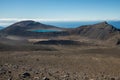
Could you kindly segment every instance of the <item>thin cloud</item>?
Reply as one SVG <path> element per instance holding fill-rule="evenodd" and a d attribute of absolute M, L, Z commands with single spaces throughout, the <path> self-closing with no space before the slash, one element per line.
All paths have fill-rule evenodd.
<path fill-rule="evenodd" d="M 114 18 L 108 19 L 45 19 L 33 18 L 35 19 L 29 18 L 1 18 L 0 21 L 5 22 L 6 20 L 6 22 L 10 21 L 8 22 L 21 21 L 28 20 L 41 21 L 93 21 L 106 20 L 106 21 L 111 20 L 120 20 L 119 18 L 116 18 L 112 19 Z"/>
<path fill-rule="evenodd" d="M 73 20 L 69 19 L 45 19 L 33 18 L 35 19 L 29 18 L 1 18 L 0 21 L 0 26 L 7 26 L 19 21 L 31 20 L 41 22 L 54 21 L 54 22 L 57 21 L 64 21 L 62 22 L 69 21 L 111 21 L 109 20 L 114 21 L 119 21 L 120 19 L 119 18 L 111 19 L 102 19 L 104 20 L 99 19 L 95 20 L 95 19 L 90 20 L 84 19 L 86 20 L 80 19 L 82 20 L 78 19 L 80 20 L 76 19 L 71 19 Z"/>

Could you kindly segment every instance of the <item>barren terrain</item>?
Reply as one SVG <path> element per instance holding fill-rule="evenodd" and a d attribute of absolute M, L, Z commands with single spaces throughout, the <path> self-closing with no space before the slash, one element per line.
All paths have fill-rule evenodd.
<path fill-rule="evenodd" d="M 65 46 L 59 45 L 55 46 L 55 45 L 51 47 L 54 47 L 56 49 L 51 51 L 50 50 L 34 51 L 4 51 L 0 52 L 0 80 L 120 80 L 120 48 L 118 47 L 86 47 L 86 48 L 78 46 Z"/>
<path fill-rule="evenodd" d="M 9 26 L 6 28 L 0 31 L 0 80 L 120 80 L 120 29 L 118 29 L 111 25 L 106 22 L 102 22 L 97 24 L 91 25 L 82 26 L 77 28 L 71 29 L 66 29 L 48 25 L 33 21 L 22 21 Z M 54 29 L 64 30 L 60 32 L 34 32 L 28 30 L 32 29 Z"/>

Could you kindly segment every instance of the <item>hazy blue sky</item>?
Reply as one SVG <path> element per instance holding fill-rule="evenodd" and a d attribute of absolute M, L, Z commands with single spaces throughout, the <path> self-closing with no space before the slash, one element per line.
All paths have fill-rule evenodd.
<path fill-rule="evenodd" d="M 0 19 L 33 19 L 44 19 L 49 20 L 47 19 L 64 20 L 113 20 L 113 19 L 115 20 L 120 18 L 120 0 L 0 0 Z"/>

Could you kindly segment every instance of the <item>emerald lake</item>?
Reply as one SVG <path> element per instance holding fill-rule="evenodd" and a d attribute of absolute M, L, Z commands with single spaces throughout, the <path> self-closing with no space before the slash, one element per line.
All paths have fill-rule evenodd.
<path fill-rule="evenodd" d="M 34 32 L 60 32 L 62 30 L 49 30 L 44 29 L 40 30 L 31 30 Z"/>

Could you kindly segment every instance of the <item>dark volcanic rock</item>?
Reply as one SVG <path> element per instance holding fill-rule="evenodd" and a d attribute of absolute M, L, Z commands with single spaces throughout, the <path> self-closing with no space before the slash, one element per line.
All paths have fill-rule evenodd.
<path fill-rule="evenodd" d="M 31 76 L 30 73 L 25 72 L 25 73 L 22 74 L 23 79 L 24 78 L 27 78 Z"/>
<path fill-rule="evenodd" d="M 44 76 L 43 80 L 51 80 L 49 78 L 45 77 Z"/>
<path fill-rule="evenodd" d="M 120 39 L 118 39 L 116 45 L 120 45 Z"/>
<path fill-rule="evenodd" d="M 49 40 L 45 41 L 40 41 L 33 44 L 38 44 L 51 45 L 77 45 L 86 46 L 93 45 L 95 44 L 86 43 L 77 41 L 69 40 Z"/>
<path fill-rule="evenodd" d="M 3 68 L 0 68 L 0 75 L 5 74 L 6 74 L 7 70 Z"/>
<path fill-rule="evenodd" d="M 50 44 L 55 45 L 59 45 L 57 44 L 66 45 L 78 45 L 79 43 L 80 42 L 69 40 L 49 40 L 47 41 L 41 41 L 34 43 L 37 44 L 43 44 L 52 45 Z"/>

